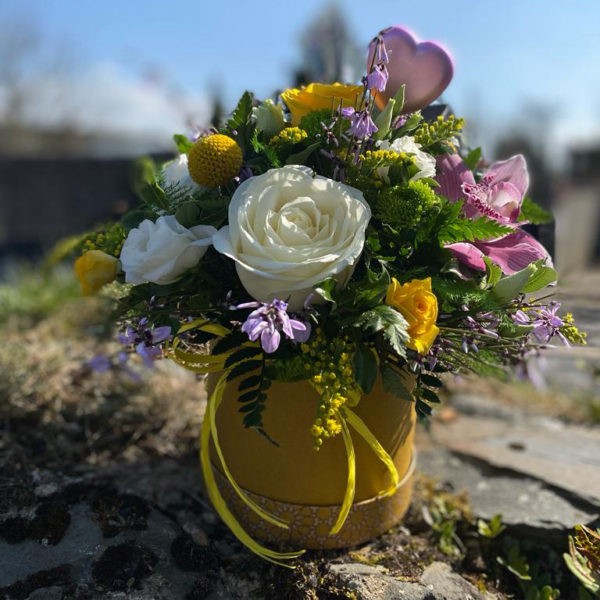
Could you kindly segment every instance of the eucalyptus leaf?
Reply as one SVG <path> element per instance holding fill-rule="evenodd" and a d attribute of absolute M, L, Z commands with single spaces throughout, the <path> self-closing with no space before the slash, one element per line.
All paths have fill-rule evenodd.
<path fill-rule="evenodd" d="M 533 263 L 523 269 L 498 281 L 491 291 L 492 295 L 496 300 L 502 304 L 508 303 L 522 293 L 531 276 L 537 269 Z"/>
<path fill-rule="evenodd" d="M 530 277 L 523 289 L 523 293 L 531 293 L 540 290 L 557 281 L 558 274 L 553 268 L 546 266 L 540 266 Z"/>
<path fill-rule="evenodd" d="M 394 98 L 388 100 L 385 108 L 377 117 L 374 124 L 379 128 L 373 137 L 377 140 L 383 140 L 389 132 L 396 103 Z"/>

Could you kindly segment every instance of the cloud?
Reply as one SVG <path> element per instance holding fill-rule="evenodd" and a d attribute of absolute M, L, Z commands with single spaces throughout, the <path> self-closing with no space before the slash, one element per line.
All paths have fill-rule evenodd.
<path fill-rule="evenodd" d="M 172 134 L 189 132 L 194 126 L 207 126 L 210 114 L 210 103 L 206 96 L 178 93 L 155 81 L 136 79 L 125 74 L 113 63 L 96 64 L 76 77 L 53 77 L 48 75 L 33 77 L 22 86 L 19 116 L 21 121 L 32 126 L 50 129 L 67 127 L 86 133 L 135 138 L 139 137 L 159 147 L 168 147 Z M 0 120 L 4 112 L 5 119 L 8 97 L 7 90 L 0 90 Z"/>

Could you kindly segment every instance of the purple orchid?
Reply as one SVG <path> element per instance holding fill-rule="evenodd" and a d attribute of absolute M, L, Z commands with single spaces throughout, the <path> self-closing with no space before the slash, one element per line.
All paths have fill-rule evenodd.
<path fill-rule="evenodd" d="M 551 265 L 551 259 L 546 249 L 532 236 L 518 227 L 518 219 L 523 199 L 529 183 L 529 177 L 524 157 L 519 155 L 492 164 L 478 183 L 459 155 L 455 154 L 438 159 L 438 172 L 437 180 L 440 185 L 439 193 L 452 201 L 463 200 L 463 212 L 466 217 L 475 219 L 483 215 L 500 223 L 514 227 L 514 231 L 500 238 L 486 241 L 458 242 L 446 246 L 460 262 L 475 270 L 486 271 L 484 256 L 488 257 L 501 268 L 505 274 L 511 274 L 524 268 L 533 262 L 542 259 Z"/>
<path fill-rule="evenodd" d="M 238 305 L 235 309 L 256 308 L 247 318 L 243 324 L 241 330 L 246 333 L 251 341 L 255 341 L 260 337 L 261 346 L 266 353 L 272 353 L 276 351 L 281 341 L 281 331 L 288 338 L 298 342 L 305 342 L 310 335 L 310 325 L 289 317 L 287 313 L 287 303 L 281 300 L 275 299 L 268 303 L 251 302 Z"/>

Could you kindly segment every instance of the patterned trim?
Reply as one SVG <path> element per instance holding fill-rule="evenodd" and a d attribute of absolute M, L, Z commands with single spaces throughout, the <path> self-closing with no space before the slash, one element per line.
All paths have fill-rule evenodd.
<path fill-rule="evenodd" d="M 342 548 L 360 544 L 380 535 L 398 523 L 407 511 L 412 493 L 412 478 L 416 464 L 416 452 L 413 448 L 411 462 L 403 478 L 392 495 L 387 497 L 378 496 L 354 504 L 342 529 L 337 535 L 330 536 L 329 531 L 335 522 L 339 511 L 339 505 L 327 506 L 302 505 L 276 501 L 245 490 L 248 496 L 262 507 L 289 523 L 289 530 L 274 526 L 260 518 L 241 501 L 225 477 L 213 466 L 217 484 L 227 504 L 245 529 L 251 536 L 263 541 L 273 543 L 284 543 L 308 549 L 325 549 Z"/>

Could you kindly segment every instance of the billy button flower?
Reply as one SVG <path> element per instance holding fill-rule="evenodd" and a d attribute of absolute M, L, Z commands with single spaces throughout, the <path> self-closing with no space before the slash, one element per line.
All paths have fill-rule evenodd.
<path fill-rule="evenodd" d="M 221 134 L 213 134 L 201 138 L 191 147 L 188 153 L 188 168 L 191 178 L 200 185 L 207 187 L 214 187 L 225 184 L 238 174 L 242 166 L 243 158 L 242 151 L 239 145 L 231 137 Z"/>

